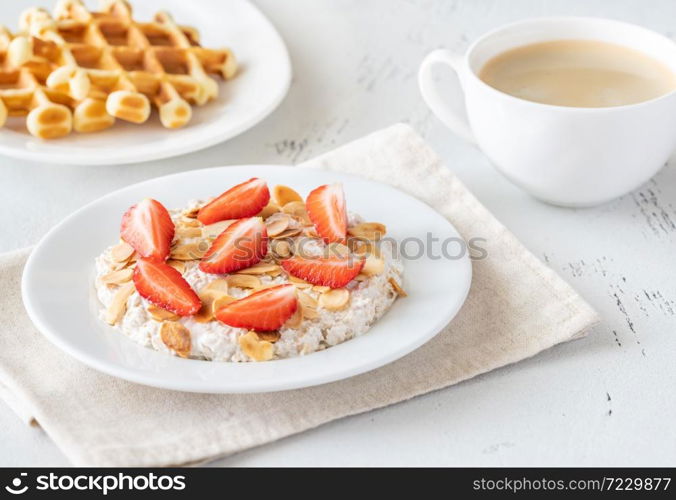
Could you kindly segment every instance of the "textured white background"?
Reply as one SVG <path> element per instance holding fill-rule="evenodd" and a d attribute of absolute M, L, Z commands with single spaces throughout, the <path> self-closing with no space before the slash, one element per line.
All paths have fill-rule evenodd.
<path fill-rule="evenodd" d="M 416 71 L 421 58 L 440 45 L 460 51 L 481 33 L 503 23 L 531 16 L 567 14 L 605 16 L 641 24 L 673 38 L 676 34 L 676 2 L 669 0 L 259 0 L 255 1 L 274 22 L 289 46 L 296 76 L 289 95 L 279 109 L 258 127 L 223 145 L 180 158 L 141 165 L 96 168 L 52 167 L 0 159 L 0 252 L 33 244 L 55 223 L 80 206 L 112 190 L 142 180 L 187 169 L 229 164 L 298 162 L 397 121 L 409 122 L 436 148 L 448 165 L 525 245 L 564 277 L 600 312 L 604 322 L 585 339 L 557 347 L 533 359 L 396 406 L 347 419 L 220 461 L 220 465 L 676 465 L 676 165 L 668 165 L 653 180 L 629 195 L 599 208 L 579 210 L 554 208 L 535 201 L 505 181 L 479 152 L 451 136 L 422 103 L 416 86 Z M 24 426 L 6 406 L 0 404 L 1 465 L 68 465 L 64 458 L 41 430 Z"/>

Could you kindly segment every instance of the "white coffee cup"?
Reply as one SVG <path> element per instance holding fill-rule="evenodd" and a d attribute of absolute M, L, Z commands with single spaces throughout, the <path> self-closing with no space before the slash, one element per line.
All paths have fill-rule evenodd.
<path fill-rule="evenodd" d="M 484 35 L 471 45 L 463 58 L 443 49 L 435 50 L 425 57 L 419 71 L 419 84 L 423 98 L 438 118 L 460 137 L 477 145 L 507 178 L 537 198 L 550 203 L 567 206 L 589 206 L 605 202 L 631 191 L 652 177 L 666 162 L 676 147 L 676 91 L 652 100 L 630 105 L 600 108 L 581 108 L 547 105 L 520 99 L 496 90 L 479 79 L 477 74 L 486 62 L 502 52 L 521 45 L 560 39 L 593 40 L 609 42 L 636 49 L 664 63 L 676 73 L 676 44 L 668 38 L 639 26 L 612 20 L 593 18 L 560 17 L 529 19 L 501 27 Z M 449 105 L 442 95 L 454 89 L 440 88 L 432 75 L 432 68 L 439 64 L 448 65 L 458 76 L 461 89 L 455 89 L 455 107 Z"/>

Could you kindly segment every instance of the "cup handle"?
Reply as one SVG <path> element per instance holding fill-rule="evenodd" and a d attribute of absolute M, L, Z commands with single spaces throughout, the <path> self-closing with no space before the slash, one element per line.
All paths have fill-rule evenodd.
<path fill-rule="evenodd" d="M 447 105 L 442 98 L 437 85 L 432 76 L 432 67 L 437 64 L 445 64 L 453 70 L 458 78 L 458 88 L 456 92 L 460 94 L 461 105 L 464 109 L 464 97 L 460 77 L 462 69 L 462 58 L 445 49 L 437 49 L 428 54 L 423 60 L 418 73 L 418 82 L 423 99 L 437 117 L 441 121 L 457 135 L 469 143 L 477 144 L 466 117 L 460 112 Z"/>

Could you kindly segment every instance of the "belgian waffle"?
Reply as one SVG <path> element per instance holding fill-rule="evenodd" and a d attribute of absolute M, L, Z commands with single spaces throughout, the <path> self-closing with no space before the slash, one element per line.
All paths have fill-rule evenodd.
<path fill-rule="evenodd" d="M 218 96 L 218 83 L 209 75 L 219 75 L 224 79 L 232 78 L 237 68 L 235 58 L 229 49 L 208 49 L 200 46 L 198 32 L 193 28 L 177 25 L 167 12 L 157 13 L 153 22 L 141 23 L 133 19 L 131 6 L 124 0 L 104 0 L 99 12 L 90 12 L 80 0 L 60 0 L 51 15 L 43 9 L 33 8 L 23 13 L 20 20 L 20 32 L 14 34 L 0 27 L 0 126 L 4 125 L 7 116 L 27 116 L 26 122 L 29 132 L 35 136 L 48 139 L 67 135 L 73 129 L 79 132 L 94 132 L 112 126 L 117 118 L 134 123 L 144 123 L 149 117 L 152 105 L 158 109 L 161 122 L 166 128 L 180 128 L 190 121 L 193 105 L 201 106 Z"/>

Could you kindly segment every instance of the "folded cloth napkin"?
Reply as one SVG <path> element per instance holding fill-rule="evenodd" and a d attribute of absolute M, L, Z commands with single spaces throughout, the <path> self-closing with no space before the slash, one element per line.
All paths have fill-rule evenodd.
<path fill-rule="evenodd" d="M 342 417 L 389 405 L 438 389 L 534 355 L 554 345 L 579 337 L 598 320 L 594 311 L 564 281 L 527 251 L 471 194 L 415 132 L 407 125 L 396 125 L 356 141 L 302 165 L 357 174 L 392 185 L 420 199 L 448 218 L 465 238 L 485 237 L 488 258 L 475 261 L 473 281 L 469 296 L 459 315 L 430 342 L 402 359 L 367 374 L 316 387 L 276 393 L 245 395 L 212 395 L 175 392 L 142 386 L 108 376 L 86 367 L 54 347 L 35 330 L 23 309 L 20 293 L 21 272 L 29 250 L 22 250 L 0 256 L 0 307 L 4 323 L 0 335 L 0 396 L 23 417 L 37 421 L 74 464 L 85 466 L 156 466 L 194 464 L 282 438 Z"/>

